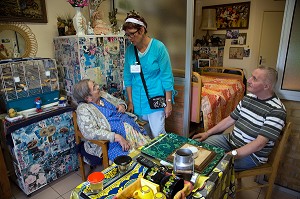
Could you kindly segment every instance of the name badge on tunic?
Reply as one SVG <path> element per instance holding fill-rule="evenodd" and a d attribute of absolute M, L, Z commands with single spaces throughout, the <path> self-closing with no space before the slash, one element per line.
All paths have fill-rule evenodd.
<path fill-rule="evenodd" d="M 140 73 L 141 71 L 141 66 L 137 64 L 133 64 L 135 65 L 131 65 L 130 68 L 131 73 Z"/>

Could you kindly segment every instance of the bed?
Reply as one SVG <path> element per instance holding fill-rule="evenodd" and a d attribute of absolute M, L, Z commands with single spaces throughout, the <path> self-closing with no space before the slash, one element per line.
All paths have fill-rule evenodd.
<path fill-rule="evenodd" d="M 233 68 L 225 67 L 204 67 L 200 69 L 200 74 L 197 72 L 193 72 L 192 85 L 191 112 L 191 122 L 200 123 L 202 117 L 204 131 L 208 130 L 230 114 L 234 109 L 243 97 L 245 92 L 244 78 L 244 74 L 242 69 Z"/>
<path fill-rule="evenodd" d="M 192 72 L 191 103 L 190 120 L 192 123 L 202 127 L 204 131 L 208 130 L 230 114 L 245 94 L 245 80 L 243 70 L 241 69 L 226 67 L 202 67 L 199 72 Z M 175 88 L 178 92 L 178 94 L 175 98 L 175 103 L 173 106 L 173 114 L 166 121 L 166 130 L 169 132 L 173 132 L 182 135 L 183 123 L 184 95 L 184 84 L 178 85 L 175 80 Z M 184 77 L 184 73 L 177 71 L 173 75 Z"/>

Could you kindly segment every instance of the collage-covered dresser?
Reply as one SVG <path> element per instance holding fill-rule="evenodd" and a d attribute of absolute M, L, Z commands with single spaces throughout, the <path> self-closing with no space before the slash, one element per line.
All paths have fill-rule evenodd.
<path fill-rule="evenodd" d="M 82 79 L 90 78 L 100 85 L 100 88 L 117 97 L 123 97 L 123 72 L 125 57 L 125 40 L 123 36 L 119 35 L 87 35 L 85 36 L 63 36 L 54 38 L 55 57 L 59 71 L 59 76 L 60 88 L 64 89 L 70 97 L 74 86 L 73 85 Z"/>
<path fill-rule="evenodd" d="M 35 116 L 19 121 L 12 123 L 3 120 L 3 132 L 5 136 L 8 147 L 10 151 L 15 172 L 17 179 L 17 183 L 24 193 L 28 195 L 64 175 L 79 168 L 75 144 L 74 128 L 72 120 L 72 113 L 73 109 L 70 107 L 58 107 L 48 112 L 45 112 Z"/>

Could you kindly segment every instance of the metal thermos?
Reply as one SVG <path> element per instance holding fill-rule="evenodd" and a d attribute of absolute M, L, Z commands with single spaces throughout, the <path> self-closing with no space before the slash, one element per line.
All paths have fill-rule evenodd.
<path fill-rule="evenodd" d="M 193 174 L 194 172 L 194 160 L 192 151 L 189 149 L 183 148 L 185 149 L 178 149 L 175 153 L 174 159 L 173 163 L 174 169 L 175 174 Z"/>

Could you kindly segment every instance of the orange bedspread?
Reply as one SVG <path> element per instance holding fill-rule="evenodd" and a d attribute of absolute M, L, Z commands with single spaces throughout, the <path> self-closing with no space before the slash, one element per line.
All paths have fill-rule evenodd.
<path fill-rule="evenodd" d="M 234 78 L 223 77 L 205 76 L 201 76 L 201 80 L 203 85 L 202 90 L 201 110 L 203 111 L 203 115 L 204 129 L 206 131 L 214 126 L 224 118 L 228 116 L 232 112 L 244 95 L 244 91 L 245 87 L 241 80 Z"/>

